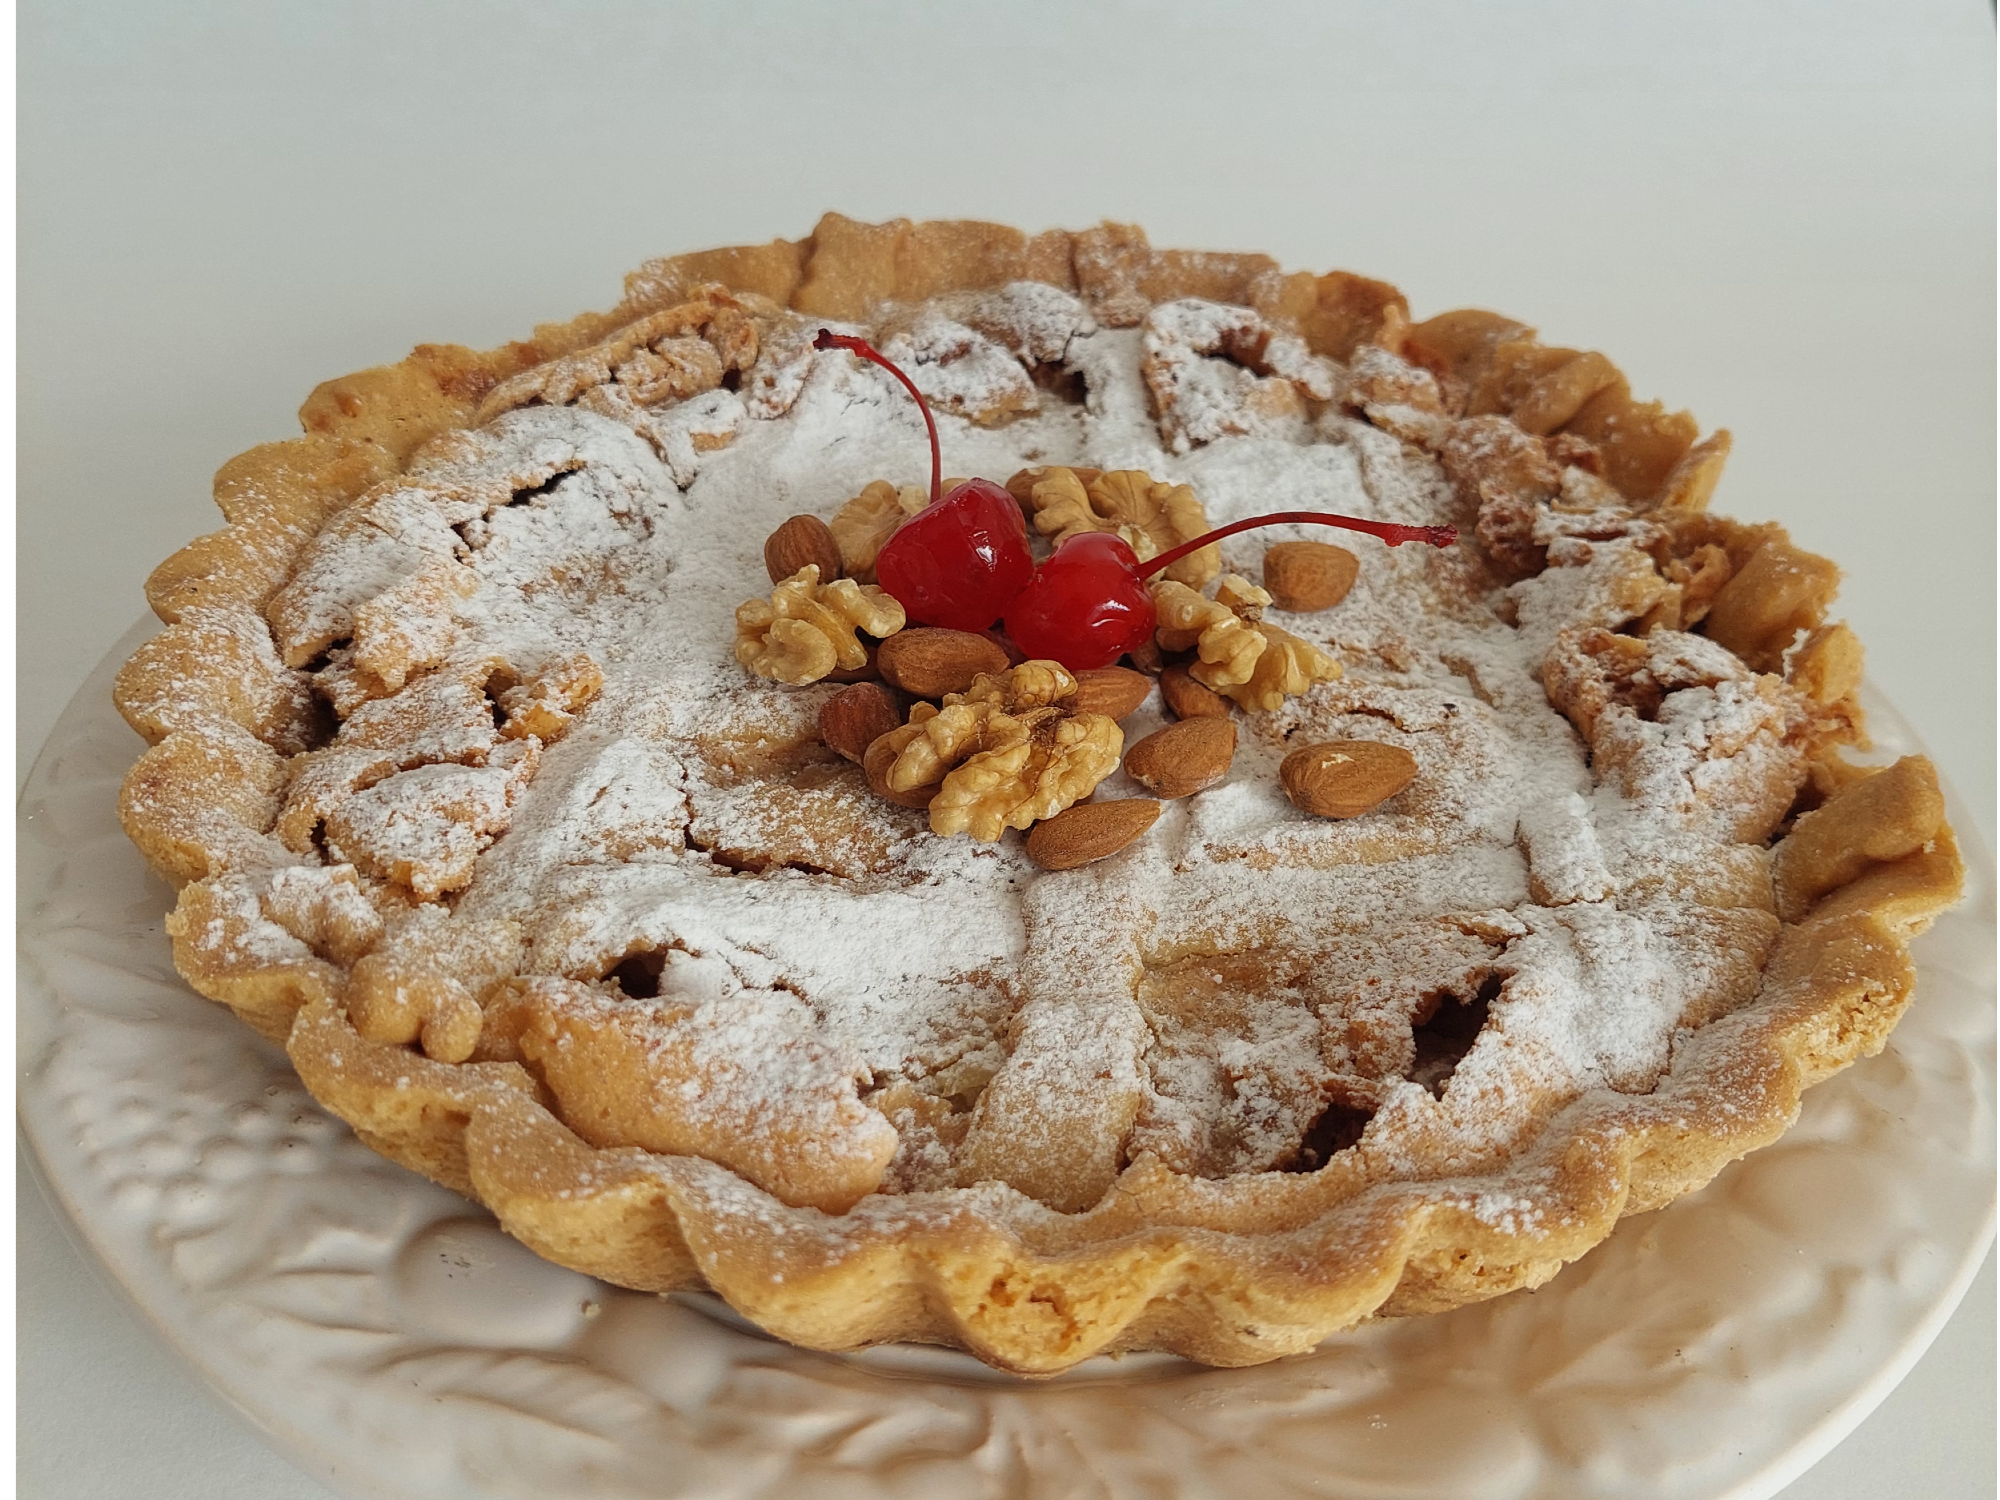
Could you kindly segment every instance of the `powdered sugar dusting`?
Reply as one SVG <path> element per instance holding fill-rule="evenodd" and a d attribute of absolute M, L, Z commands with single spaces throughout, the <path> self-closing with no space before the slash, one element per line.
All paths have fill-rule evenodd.
<path fill-rule="evenodd" d="M 1605 514 L 1549 534 L 1550 568 L 1503 593 L 1469 556 L 1346 536 L 1362 573 L 1343 603 L 1319 614 L 1267 617 L 1336 655 L 1347 675 L 1267 714 L 1244 715 L 1230 780 L 1168 810 L 1141 846 L 1081 873 L 1039 873 L 1019 846 L 932 837 L 918 815 L 880 803 L 812 731 L 829 686 L 790 690 L 752 679 L 732 659 L 734 607 L 766 587 L 762 540 L 790 514 L 828 515 L 870 481 L 921 482 L 928 466 L 921 418 L 898 387 L 852 359 L 814 355 L 781 327 L 742 386 L 655 411 L 609 402 L 519 408 L 412 473 L 392 508 L 329 528 L 295 586 L 293 646 L 337 641 L 354 608 L 431 556 L 450 556 L 477 577 L 444 664 L 388 701 L 501 669 L 518 679 L 570 651 L 602 669 L 603 689 L 518 786 L 491 741 L 413 760 L 354 760 L 372 704 L 351 716 L 328 797 L 362 868 L 382 874 L 393 796 L 368 792 L 417 775 L 497 803 L 478 826 L 407 830 L 471 872 L 453 901 L 459 918 L 519 922 L 528 972 L 590 983 L 593 1005 L 616 1007 L 632 961 L 714 965 L 715 993 L 784 1019 L 782 1060 L 754 1026 L 715 1029 L 744 1119 L 777 1113 L 848 1068 L 904 1138 L 887 1186 L 906 1190 L 1059 1180 L 1082 1208 L 1125 1164 L 1146 1155 L 1203 1177 L 1293 1168 L 1353 1149 L 1370 1170 L 1434 1176 L 1490 1162 L 1554 1107 L 1591 1089 L 1651 1089 L 1680 1025 L 1741 1003 L 1769 938 L 1744 890 L 1769 892 L 1755 825 L 1797 760 L 1794 701 L 1691 637 L 1661 651 L 1659 711 L 1606 714 L 1592 758 L 1541 682 L 1564 630 L 1631 621 L 1659 580 L 1646 553 Z M 1003 479 L 1031 463 L 1136 469 L 1194 487 L 1214 525 L 1276 509 L 1320 509 L 1420 525 L 1464 519 L 1432 453 L 1329 406 L 1340 373 L 1241 309 L 1174 303 L 1137 330 L 1099 330 L 1064 292 L 1012 288 L 897 315 L 898 345 L 939 405 L 946 471 Z M 1378 811 L 1346 822 L 1308 818 L 1283 797 L 1276 770 L 1289 747 L 1335 737 L 1383 740 L 1416 757 L 1418 779 Z M 1287 527 L 1225 542 L 1224 565 L 1253 577 L 1270 542 L 1327 533 Z M 1697 962 L 1724 909 L 1750 912 L 1724 935 L 1743 964 Z M 1056 360 L 1083 386 L 1079 405 L 1030 375 Z M 1030 1156 L 1074 1141 L 1075 1171 L 1050 1177 Z M 1498 1222 L 1530 1211 L 1502 1192 L 1469 1210 Z M 1000 1213 L 1041 1213 L 1026 1198 L 979 1187 Z M 1149 705 L 1126 722 L 1128 744 L 1163 721 Z M 1356 1138 L 1328 1138 L 1328 1121 L 1353 1116 Z M 1136 793 L 1119 775 L 1099 795 Z"/>

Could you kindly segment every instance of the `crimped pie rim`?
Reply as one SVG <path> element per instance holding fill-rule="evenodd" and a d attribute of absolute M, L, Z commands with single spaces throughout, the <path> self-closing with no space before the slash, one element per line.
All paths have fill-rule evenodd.
<path fill-rule="evenodd" d="M 364 1041 L 346 1019 L 338 967 L 321 962 L 266 985 L 209 985 L 205 990 L 281 1041 L 313 1094 L 383 1153 L 487 1204 L 511 1233 L 554 1261 L 643 1290 L 709 1285 L 761 1326 L 808 1347 L 839 1348 L 897 1338 L 961 1344 L 1004 1368 L 1045 1374 L 1111 1348 L 1159 1347 L 1215 1364 L 1249 1364 L 1301 1349 L 1373 1312 L 1428 1312 L 1543 1280 L 1603 1238 L 1622 1214 L 1660 1206 L 1708 1181 L 1725 1163 L 1777 1137 L 1796 1114 L 1802 1089 L 1880 1047 L 1912 992 L 1908 939 L 1956 894 L 1957 859 L 1946 830 L 1931 862 L 1873 869 L 1873 910 L 1843 910 L 1835 899 L 1785 928 L 1755 1002 L 1701 1030 L 1648 1096 L 1585 1095 L 1549 1122 L 1530 1154 L 1546 1176 L 1541 1230 L 1503 1230 L 1440 1197 L 1436 1184 L 1381 1184 L 1305 1218 L 1264 1207 L 1258 1232 L 1214 1228 L 1255 1185 L 1167 1183 L 1130 1172 L 1110 1198 L 1086 1214 L 1022 1213 L 1020 1196 L 996 1183 L 899 1199 L 886 1211 L 856 1210 L 840 1252 L 774 1245 L 725 1213 L 716 1190 L 752 1191 L 709 1162 L 585 1146 L 536 1101 L 524 1074 L 507 1064 L 440 1064 L 407 1049 Z M 267 597 L 313 534 L 288 517 L 226 498 L 291 484 L 309 491 L 329 514 L 396 470 L 425 439 L 472 422 L 480 394 L 495 381 L 590 342 L 698 278 L 798 303 L 819 255 L 840 252 L 825 220 L 813 239 L 658 261 L 630 279 L 625 303 L 483 354 L 425 345 L 404 361 L 322 384 L 301 408 L 307 436 L 250 450 L 217 476 L 228 529 L 177 552 L 148 581 L 153 607 L 170 625 L 230 584 L 228 560 L 261 559 Z M 189 759 L 255 756 L 242 726 L 207 721 L 174 726 L 127 779 L 168 776 Z M 995 1294 L 1055 1306 L 1054 1322 L 1033 1331 L 992 1315 Z M 1701 1082 L 1726 1076 L 1734 1110 L 1702 1109 Z M 918 286 L 956 272 L 916 257 Z M 994 1193 L 1013 1197 L 1006 1223 L 984 1209 Z M 142 848 L 170 876 L 195 873 L 161 858 L 142 836 Z M 120 678 L 119 705 L 131 718 L 139 697 Z"/>

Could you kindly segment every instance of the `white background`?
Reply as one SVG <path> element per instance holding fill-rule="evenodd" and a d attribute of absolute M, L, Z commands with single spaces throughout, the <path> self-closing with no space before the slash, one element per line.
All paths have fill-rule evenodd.
<path fill-rule="evenodd" d="M 1716 4 L 927 4 L 144 5 L 24 4 L 19 23 L 19 713 L 22 770 L 85 672 L 136 616 L 149 567 L 219 519 L 206 497 L 211 472 L 237 450 L 295 432 L 295 407 L 319 379 L 399 357 L 417 340 L 487 346 L 617 297 L 619 275 L 653 254 L 803 234 L 829 206 L 861 218 L 975 216 L 1035 227 L 1137 219 L 1161 246 L 1267 249 L 1290 267 L 1355 269 L 1400 283 L 1417 316 L 1474 303 L 1535 322 L 1549 341 L 1608 351 L 1634 383 L 1737 437 L 1717 508 L 1784 524 L 1850 570 L 1840 608 L 1869 645 L 1871 673 L 1924 734 L 1991 847 L 1994 825 L 1994 34 L 1979 0 Z M 162 1352 L 72 1253 L 32 1185 L 20 1197 L 20 1484 L 34 1497 L 322 1497 Z M 1991 1264 L 1937 1346 L 1875 1418 L 1787 1493 L 1787 1500 L 1994 1494 L 1993 1286 Z"/>

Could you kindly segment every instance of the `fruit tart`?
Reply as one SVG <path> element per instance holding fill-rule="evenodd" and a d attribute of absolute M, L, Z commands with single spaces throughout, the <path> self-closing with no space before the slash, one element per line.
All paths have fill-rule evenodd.
<path fill-rule="evenodd" d="M 1265 255 L 1157 250 L 1131 225 L 1032 234 L 976 222 L 865 224 L 828 214 L 806 239 L 670 257 L 631 274 L 622 302 L 488 352 L 436 345 L 314 390 L 297 437 L 237 456 L 215 480 L 227 526 L 167 559 L 147 585 L 165 627 L 122 670 L 116 701 L 150 745 L 123 785 L 124 826 L 179 896 L 168 926 L 181 973 L 287 1051 L 308 1089 L 374 1149 L 485 1204 L 512 1235 L 548 1258 L 631 1289 L 708 1289 L 778 1337 L 829 1351 L 896 1339 L 957 1345 L 1006 1370 L 1049 1375 L 1095 1354 L 1150 1347 L 1225 1366 L 1293 1354 L 1364 1318 L 1433 1312 L 1544 1282 L 1632 1213 L 1664 1205 L 1786 1129 L 1805 1087 L 1881 1046 L 1913 991 L 1908 941 L 1958 895 L 1962 871 L 1929 763 L 1864 764 L 1860 643 L 1833 615 L 1835 564 L 1711 508 L 1730 438 L 1632 392 L 1615 364 L 1484 310 L 1413 317 L 1394 286 L 1346 272 L 1286 272 Z"/>

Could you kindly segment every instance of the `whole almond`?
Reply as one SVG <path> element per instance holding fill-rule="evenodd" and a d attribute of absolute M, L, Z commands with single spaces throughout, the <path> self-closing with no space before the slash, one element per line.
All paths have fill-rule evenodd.
<path fill-rule="evenodd" d="M 1165 669 L 1159 679 L 1163 698 L 1170 710 L 1181 720 L 1205 717 L 1228 719 L 1230 712 L 1229 701 L 1194 679 L 1186 667 L 1177 665 Z"/>
<path fill-rule="evenodd" d="M 866 650 L 867 658 L 862 666 L 855 668 L 836 668 L 820 680 L 828 683 L 839 684 L 872 681 L 880 677 L 878 657 L 879 644 L 871 639 L 858 637 Z"/>
<path fill-rule="evenodd" d="M 1402 790 L 1417 776 L 1417 761 L 1404 749 L 1374 741 L 1332 741 L 1305 746 L 1290 753 L 1280 766 L 1280 778 L 1290 800 L 1305 812 L 1332 818 L 1350 818 L 1368 812 Z"/>
<path fill-rule="evenodd" d="M 1124 769 L 1131 777 L 1159 797 L 1170 799 L 1191 795 L 1215 785 L 1227 775 L 1237 739 L 1235 722 L 1225 718 L 1195 717 L 1172 724 L 1140 740 L 1125 754 Z"/>
<path fill-rule="evenodd" d="M 1263 562 L 1263 583 L 1280 609 L 1297 613 L 1325 610 L 1340 602 L 1350 590 L 1358 574 L 1359 560 L 1353 553 L 1327 543 L 1307 541 L 1287 541 L 1268 547 Z"/>
<path fill-rule="evenodd" d="M 882 643 L 877 659 L 881 677 L 919 698 L 936 699 L 947 693 L 967 691 L 978 673 L 999 674 L 1010 666 L 1006 651 L 985 635 L 933 627 L 920 627 L 902 630 Z"/>
<path fill-rule="evenodd" d="M 890 692 L 878 683 L 862 682 L 847 687 L 823 703 L 818 716 L 818 728 L 822 742 L 845 758 L 859 764 L 873 741 L 903 724 L 902 714 Z"/>
<path fill-rule="evenodd" d="M 1151 692 L 1154 681 L 1142 673 L 1125 668 L 1114 666 L 1082 670 L 1075 673 L 1077 689 L 1069 705 L 1074 712 L 1098 713 L 1117 721 L 1135 711 Z"/>
<path fill-rule="evenodd" d="M 1066 870 L 1099 860 L 1124 849 L 1147 831 L 1158 818 L 1162 803 L 1149 799 L 1126 799 L 1097 803 L 1079 804 L 1035 825 L 1025 842 L 1030 859 L 1046 870 Z"/>
<path fill-rule="evenodd" d="M 1156 675 L 1161 671 L 1164 664 L 1161 649 L 1154 638 L 1148 638 L 1128 653 L 1126 659 L 1130 661 L 1133 668 L 1149 675 Z"/>
<path fill-rule="evenodd" d="M 915 809 L 926 809 L 939 790 L 941 782 L 905 791 L 892 791 L 887 782 L 888 771 L 900 752 L 884 734 L 871 743 L 863 754 L 861 765 L 871 788 L 876 794 L 897 805 Z"/>
<path fill-rule="evenodd" d="M 764 542 L 764 558 L 772 583 L 778 583 L 790 578 L 808 563 L 819 567 L 819 582 L 825 585 L 842 577 L 842 559 L 838 545 L 825 522 L 812 515 L 795 515 L 783 522 Z"/>

